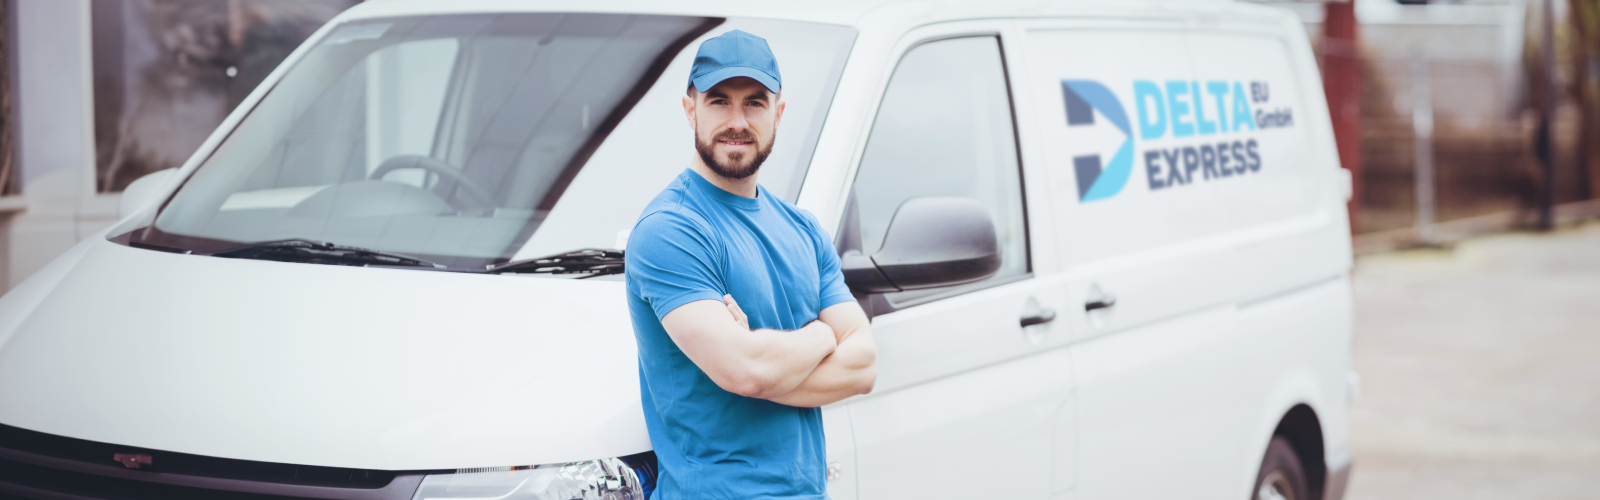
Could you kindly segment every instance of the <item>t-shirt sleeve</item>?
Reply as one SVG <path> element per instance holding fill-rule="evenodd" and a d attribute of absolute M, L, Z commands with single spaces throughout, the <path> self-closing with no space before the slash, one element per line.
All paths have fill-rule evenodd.
<path fill-rule="evenodd" d="M 840 260 L 831 239 L 827 233 L 822 230 L 814 215 L 803 210 L 801 211 L 807 217 L 816 247 L 817 263 L 819 274 L 819 287 L 820 303 L 819 310 L 841 303 L 856 300 L 845 283 L 842 272 Z"/>
<path fill-rule="evenodd" d="M 630 289 L 652 308 L 658 320 L 682 305 L 699 300 L 719 300 L 726 292 L 714 251 L 716 247 L 709 234 L 687 217 L 673 212 L 656 212 L 641 219 L 629 236 L 625 256 L 625 275 Z"/>

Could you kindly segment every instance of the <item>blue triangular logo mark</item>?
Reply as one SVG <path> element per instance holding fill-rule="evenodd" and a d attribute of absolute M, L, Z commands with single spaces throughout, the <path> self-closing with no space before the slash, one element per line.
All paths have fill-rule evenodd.
<path fill-rule="evenodd" d="M 1119 193 L 1131 175 L 1133 159 L 1133 139 L 1127 115 L 1120 102 L 1110 90 L 1098 82 L 1087 80 L 1063 80 L 1062 83 L 1068 126 L 1091 126 L 1095 124 L 1095 111 L 1123 133 L 1125 140 L 1108 161 L 1104 161 L 1098 154 L 1073 157 L 1073 162 L 1081 201 L 1086 202 L 1109 198 Z"/>

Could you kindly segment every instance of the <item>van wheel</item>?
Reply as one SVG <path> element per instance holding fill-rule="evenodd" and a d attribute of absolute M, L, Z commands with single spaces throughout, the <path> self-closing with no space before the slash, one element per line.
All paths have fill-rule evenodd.
<path fill-rule="evenodd" d="M 1252 500 L 1310 500 L 1305 473 L 1300 460 L 1289 441 L 1281 436 L 1274 436 L 1267 449 L 1253 492 Z"/>

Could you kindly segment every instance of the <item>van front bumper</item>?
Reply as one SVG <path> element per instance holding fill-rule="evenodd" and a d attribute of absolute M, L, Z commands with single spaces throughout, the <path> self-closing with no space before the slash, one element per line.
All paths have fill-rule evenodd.
<path fill-rule="evenodd" d="M 88 441 L 0 425 L 0 498 L 70 498 L 81 499 L 142 497 L 174 498 L 257 499 L 267 494 L 279 498 L 303 498 L 360 500 L 410 500 L 428 471 L 385 471 L 279 464 L 209 457 Z M 139 457 L 119 464 L 119 459 Z"/>

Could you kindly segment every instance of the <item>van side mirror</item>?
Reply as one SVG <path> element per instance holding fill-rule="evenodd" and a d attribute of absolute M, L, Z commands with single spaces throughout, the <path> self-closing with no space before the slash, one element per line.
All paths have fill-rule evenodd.
<path fill-rule="evenodd" d="M 128 185 L 122 193 L 118 203 L 118 219 L 125 218 L 154 200 L 158 190 L 174 175 L 177 169 L 169 168 L 150 173 L 140 177 Z"/>
<path fill-rule="evenodd" d="M 934 288 L 971 283 L 993 276 L 1002 265 L 995 225 L 987 207 L 976 199 L 956 197 L 921 197 L 907 200 L 897 209 L 888 227 L 881 249 L 869 257 L 856 250 L 846 251 L 841 258 L 841 266 L 847 286 L 859 292 L 878 293 Z"/>

